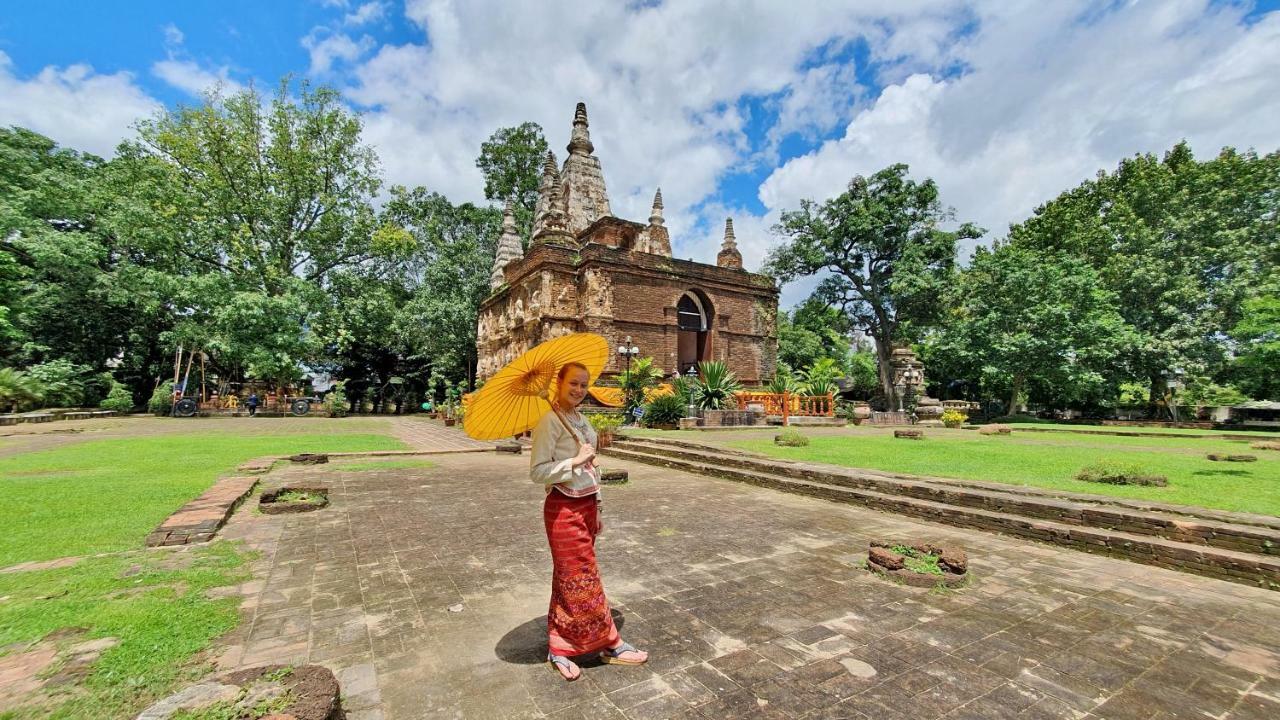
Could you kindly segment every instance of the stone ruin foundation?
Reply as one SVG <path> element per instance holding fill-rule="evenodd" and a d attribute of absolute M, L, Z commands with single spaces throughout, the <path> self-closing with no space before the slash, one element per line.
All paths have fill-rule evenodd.
<path fill-rule="evenodd" d="M 967 554 L 963 548 L 953 545 L 940 545 L 916 541 L 901 541 L 877 540 L 870 543 L 867 564 L 868 570 L 884 577 L 918 587 L 957 587 L 964 584 L 969 578 L 967 570 Z M 923 556 L 931 556 L 937 559 L 936 565 L 941 571 L 941 575 L 930 572 L 919 572 L 907 566 L 914 564 L 913 560 Z M 895 548 L 908 549 L 907 553 L 898 552 Z"/>
<path fill-rule="evenodd" d="M 154 704 L 138 716 L 138 720 L 167 720 L 180 711 L 191 713 L 207 713 L 207 717 L 260 717 L 254 710 L 261 705 L 275 701 L 283 706 L 279 712 L 267 717 L 297 720 L 340 720 L 345 716 L 341 707 L 339 682 L 330 670 L 317 664 L 297 667 L 269 665 L 231 672 L 206 679 Z"/>
<path fill-rule="evenodd" d="M 296 464 L 312 465 L 317 464 L 325 464 L 329 462 L 329 456 L 326 454 L 300 453 L 289 457 L 290 461 Z"/>

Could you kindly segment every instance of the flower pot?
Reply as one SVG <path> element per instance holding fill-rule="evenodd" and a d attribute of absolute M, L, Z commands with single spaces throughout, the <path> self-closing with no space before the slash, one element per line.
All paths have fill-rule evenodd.
<path fill-rule="evenodd" d="M 445 422 L 446 427 L 453 427 L 456 423 L 456 419 L 452 418 L 446 418 L 444 422 Z"/>

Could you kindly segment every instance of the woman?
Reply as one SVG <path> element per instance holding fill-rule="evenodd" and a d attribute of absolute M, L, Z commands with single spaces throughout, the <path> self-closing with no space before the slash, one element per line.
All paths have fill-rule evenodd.
<path fill-rule="evenodd" d="M 548 661 L 568 682 L 580 678 L 581 670 L 569 657 L 598 652 L 605 663 L 636 665 L 646 662 L 649 655 L 622 641 L 614 624 L 599 575 L 594 552 L 595 538 L 601 531 L 598 471 L 595 466 L 596 433 L 577 408 L 586 395 L 590 380 L 586 367 L 576 363 L 563 366 L 558 373 L 553 410 L 546 413 L 532 432 L 531 480 L 545 486 L 544 521 L 553 559 L 552 594 L 547 618 L 549 646 Z"/>

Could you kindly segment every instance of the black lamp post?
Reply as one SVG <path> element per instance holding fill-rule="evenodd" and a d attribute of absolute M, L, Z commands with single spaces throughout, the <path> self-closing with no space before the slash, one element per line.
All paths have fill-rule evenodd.
<path fill-rule="evenodd" d="M 626 357 L 626 377 L 628 381 L 628 385 L 624 389 L 624 406 L 629 406 L 630 382 L 630 365 L 633 357 L 637 355 L 641 350 L 637 347 L 632 345 L 632 339 L 629 335 L 624 338 L 623 345 L 618 348 L 618 353 Z"/>

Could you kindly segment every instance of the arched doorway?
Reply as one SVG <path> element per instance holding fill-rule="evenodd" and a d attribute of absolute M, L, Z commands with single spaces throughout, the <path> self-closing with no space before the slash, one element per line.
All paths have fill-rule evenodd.
<path fill-rule="evenodd" d="M 681 375 L 685 374 L 700 361 L 711 359 L 711 346 L 710 333 L 714 312 L 709 299 L 702 292 L 694 290 L 684 293 L 677 302 L 678 350 L 678 368 Z"/>

